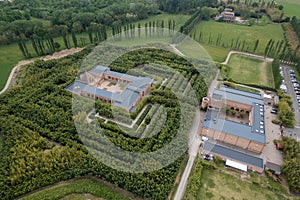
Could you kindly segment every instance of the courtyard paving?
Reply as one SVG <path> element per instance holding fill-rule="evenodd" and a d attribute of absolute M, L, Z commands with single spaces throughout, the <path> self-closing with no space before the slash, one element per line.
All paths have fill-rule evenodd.
<path fill-rule="evenodd" d="M 97 86 L 100 89 L 105 90 L 110 92 L 119 94 L 122 93 L 125 87 L 124 85 L 117 83 L 106 80 L 103 83 Z"/>

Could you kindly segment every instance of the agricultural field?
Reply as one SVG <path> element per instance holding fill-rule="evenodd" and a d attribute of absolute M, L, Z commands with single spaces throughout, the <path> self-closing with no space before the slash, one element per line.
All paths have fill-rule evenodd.
<path fill-rule="evenodd" d="M 203 169 L 201 174 L 194 174 L 190 179 L 197 176 L 197 180 L 201 183 L 198 185 L 193 185 L 193 190 L 189 190 L 185 195 L 184 199 L 189 200 L 199 199 L 204 200 L 215 199 L 213 200 L 221 199 L 225 200 L 234 199 L 238 200 L 247 199 L 255 199 L 278 200 L 282 200 L 293 199 L 287 196 L 287 192 L 279 184 L 272 181 L 264 177 L 260 178 L 257 178 L 257 184 L 253 183 L 253 178 L 245 176 L 245 180 L 232 175 L 222 173 L 208 169 L 204 168 Z M 260 186 L 265 183 L 264 187 Z M 272 189 L 275 190 L 276 192 L 272 191 Z M 268 188 L 273 188 L 269 190 Z M 268 185 L 268 187 L 265 186 Z"/>
<path fill-rule="evenodd" d="M 296 16 L 299 20 L 300 16 L 300 11 L 299 13 L 300 7 L 300 1 L 298 0 L 278 0 L 278 4 L 283 5 L 284 8 L 283 9 L 286 14 L 291 17 Z"/>
<path fill-rule="evenodd" d="M 273 78 L 271 62 L 269 62 L 255 58 L 243 55 L 233 54 L 230 59 L 228 64 L 229 68 L 227 72 L 227 77 L 227 78 L 240 83 L 249 84 L 263 85 L 264 86 L 274 87 L 274 80 Z M 226 74 L 226 73 L 222 73 L 222 74 Z"/>
<path fill-rule="evenodd" d="M 197 25 L 195 32 L 191 34 L 194 35 L 196 40 L 202 44 L 216 45 L 219 36 L 218 46 L 225 48 L 230 48 L 239 49 L 245 51 L 253 52 L 255 44 L 257 39 L 259 39 L 258 47 L 255 53 L 263 55 L 266 47 L 270 39 L 273 39 L 275 42 L 284 40 L 284 32 L 281 25 L 275 24 L 260 25 L 246 26 L 227 23 L 218 22 L 210 20 L 212 21 L 204 21 Z"/>
<path fill-rule="evenodd" d="M 55 199 L 70 200 L 68 199 L 77 200 L 82 200 L 87 198 L 94 200 L 110 199 L 121 200 L 129 200 L 133 198 L 131 198 L 116 192 L 116 191 L 100 183 L 90 179 L 83 179 L 64 183 L 53 186 L 34 193 L 25 197 L 19 200 L 51 200 Z"/>

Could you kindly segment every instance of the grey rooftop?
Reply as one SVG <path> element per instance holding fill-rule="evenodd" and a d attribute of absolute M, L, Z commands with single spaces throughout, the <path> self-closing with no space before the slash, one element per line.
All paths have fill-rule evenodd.
<path fill-rule="evenodd" d="M 254 156 L 250 154 L 246 153 L 236 150 L 217 144 L 212 143 L 208 141 L 204 143 L 203 150 L 219 155 L 228 159 L 230 159 L 249 165 L 254 166 L 259 168 L 264 169 L 264 160 L 261 158 Z"/>

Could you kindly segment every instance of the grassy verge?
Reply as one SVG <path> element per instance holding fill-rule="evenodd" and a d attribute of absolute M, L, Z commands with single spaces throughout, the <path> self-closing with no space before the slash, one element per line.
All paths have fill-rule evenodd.
<path fill-rule="evenodd" d="M 214 61 L 219 62 L 224 62 L 226 60 L 227 56 L 229 53 L 229 49 L 227 48 L 220 47 L 207 45 L 203 44 L 202 45 L 207 52 L 212 58 Z"/>
<path fill-rule="evenodd" d="M 202 161 L 202 165 L 199 161 L 193 167 L 189 180 L 184 198 L 184 199 L 191 200 L 199 199 L 204 200 L 216 199 L 229 200 L 260 199 L 275 200 L 279 200 L 296 199 L 290 196 L 289 196 L 285 188 L 278 183 L 273 181 L 267 177 L 263 176 L 253 173 L 249 175 L 242 174 L 239 172 L 224 167 L 224 163 L 222 162 L 215 165 L 210 162 Z M 215 166 L 216 170 L 211 167 Z"/>
<path fill-rule="evenodd" d="M 233 54 L 230 59 L 228 64 L 229 68 L 228 73 L 228 78 L 241 83 L 248 84 L 253 84 L 262 85 L 270 87 L 274 87 L 274 81 L 272 72 L 271 63 L 266 61 L 250 57 L 243 55 Z"/>
<path fill-rule="evenodd" d="M 81 179 L 83 180 L 79 180 L 67 183 L 62 184 L 48 188 L 32 194 L 26 197 L 20 199 L 23 200 L 50 200 L 61 199 L 70 195 L 77 194 L 91 194 L 96 197 L 107 199 L 122 200 L 130 200 L 131 198 L 125 196 L 119 193 L 117 193 L 111 189 L 93 180 L 87 179 Z"/>
<path fill-rule="evenodd" d="M 285 37 L 289 47 L 291 51 L 291 52 L 295 52 L 295 51 L 297 48 L 299 44 L 299 39 L 296 32 L 294 30 L 291 24 L 289 23 L 283 23 L 282 26 L 285 31 Z M 300 55 L 300 49 L 298 49 L 297 54 L 299 57 Z"/>
<path fill-rule="evenodd" d="M 168 199 L 174 199 L 177 189 L 181 180 L 181 178 L 183 174 L 189 159 L 189 157 L 187 154 L 184 158 L 178 171 L 178 174 L 175 181 L 174 186 L 171 190 L 171 191 L 169 195 Z"/>
<path fill-rule="evenodd" d="M 202 173 L 201 180 L 201 185 L 198 186 L 198 192 L 197 192 L 199 199 L 205 200 L 208 199 L 255 199 L 279 200 L 289 199 L 280 193 L 275 193 L 271 190 L 265 187 L 261 187 L 260 185 L 244 181 L 231 175 L 225 174 L 207 169 L 204 168 Z"/>

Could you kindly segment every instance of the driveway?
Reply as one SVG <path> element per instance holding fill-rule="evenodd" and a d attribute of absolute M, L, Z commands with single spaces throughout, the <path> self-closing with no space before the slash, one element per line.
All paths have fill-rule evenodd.
<path fill-rule="evenodd" d="M 263 59 L 267 61 L 272 62 L 273 60 L 273 58 L 270 58 L 259 55 L 249 53 L 238 51 L 230 51 L 225 61 L 222 63 L 220 64 L 225 64 L 227 65 L 229 61 L 232 54 L 238 54 L 245 55 L 258 58 L 261 59 Z"/>
<path fill-rule="evenodd" d="M 281 138 L 280 133 L 280 129 L 279 125 L 273 124 L 272 121 L 273 120 L 277 118 L 277 115 L 271 113 L 272 106 L 265 106 L 265 118 L 266 124 L 265 122 L 266 138 L 266 143 L 267 143 L 263 150 L 262 154 L 259 157 L 263 158 L 265 162 L 267 161 L 275 163 L 279 165 L 282 165 L 283 163 L 283 156 L 281 152 L 282 151 L 277 150 L 276 147 L 273 142 L 275 139 L 279 139 Z"/>

